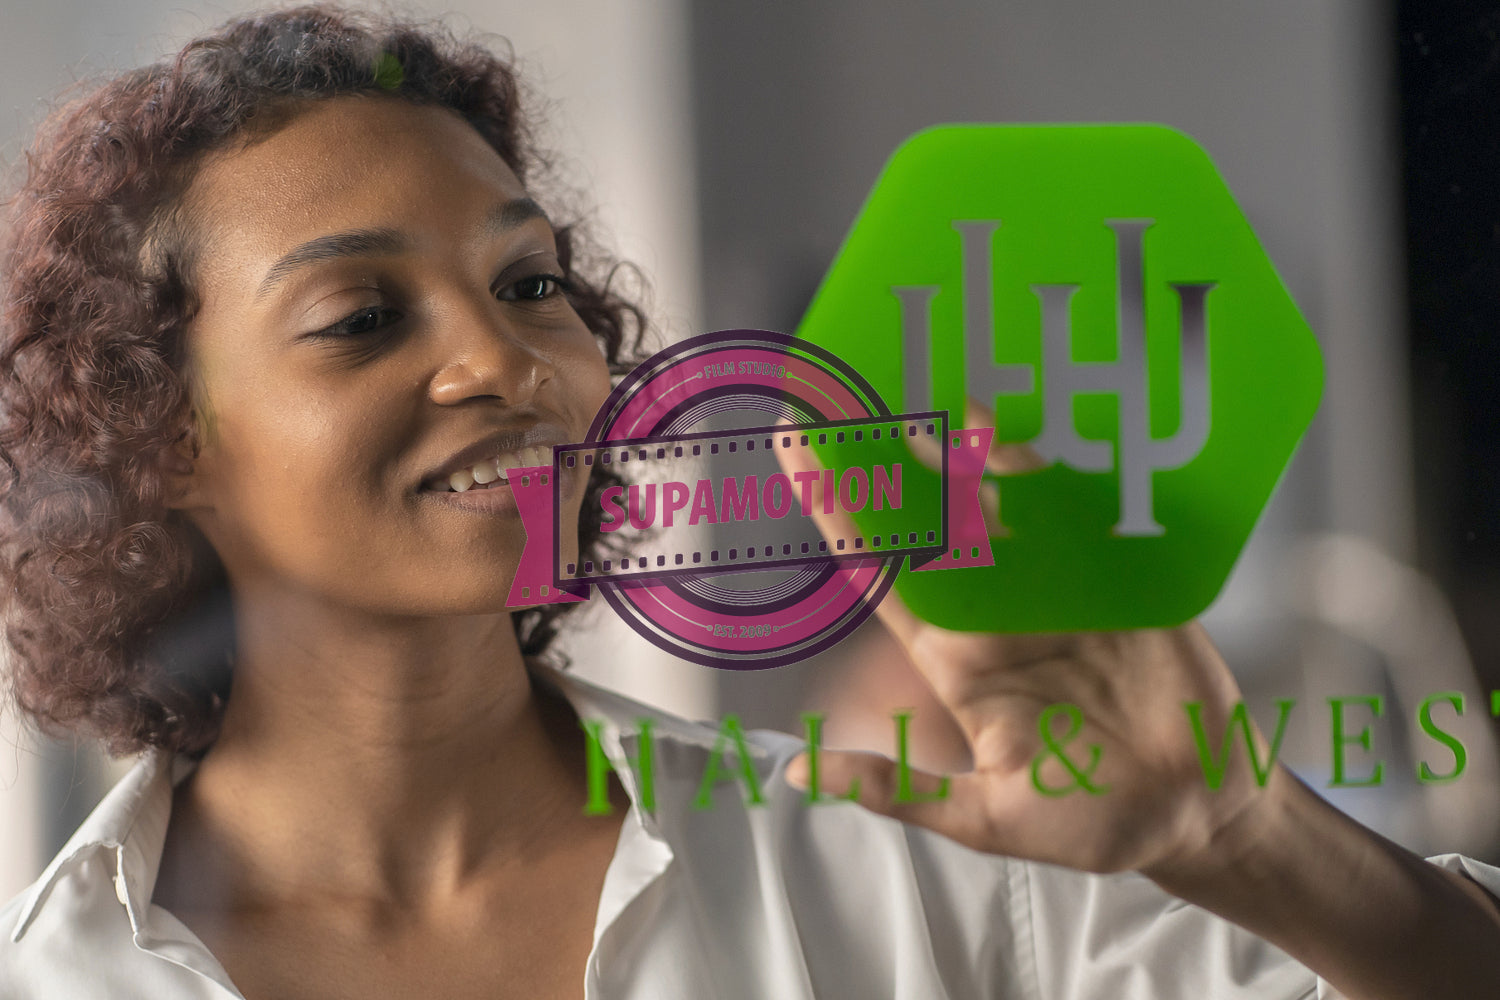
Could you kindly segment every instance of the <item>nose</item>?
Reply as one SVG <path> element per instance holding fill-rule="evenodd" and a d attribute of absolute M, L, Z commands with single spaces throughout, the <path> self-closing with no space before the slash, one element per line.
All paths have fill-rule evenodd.
<path fill-rule="evenodd" d="M 442 356 L 430 382 L 429 397 L 440 405 L 452 405 L 476 398 L 496 398 L 510 405 L 519 405 L 529 402 L 556 373 L 555 366 L 545 352 L 529 339 L 523 325 L 506 315 L 502 304 L 492 299 L 487 303 L 452 310 L 444 317 L 442 334 L 435 339 L 441 346 Z"/>

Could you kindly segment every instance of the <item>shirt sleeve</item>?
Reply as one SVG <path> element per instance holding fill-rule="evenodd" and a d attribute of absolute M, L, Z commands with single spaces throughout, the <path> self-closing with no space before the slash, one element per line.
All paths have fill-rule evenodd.
<path fill-rule="evenodd" d="M 1033 863 L 1026 880 L 1039 994 L 1049 1000 L 1146 1000 L 1207 997 L 1223 1000 L 1347 1000 L 1346 996 L 1279 949 L 1234 924 L 1167 894 L 1139 875 L 1093 876 Z M 1500 869 L 1454 853 L 1430 858 L 1430 863 L 1465 875 L 1500 897 Z"/>
<path fill-rule="evenodd" d="M 1317 976 L 1278 948 L 1236 925 L 1164 892 L 1147 878 L 1133 873 L 1098 877 L 1048 865 L 1028 864 L 1025 887 L 1031 916 L 1030 937 L 1034 949 L 1038 996 L 1047 1000 L 1221 1000 L 1315 1000 Z"/>
<path fill-rule="evenodd" d="M 1451 853 L 1436 856 L 1426 859 L 1431 863 L 1447 870 L 1465 875 L 1496 896 L 1500 898 L 1500 868 L 1483 863 L 1458 854 Z M 1316 1000 L 1347 1000 L 1347 996 L 1318 977 Z"/>

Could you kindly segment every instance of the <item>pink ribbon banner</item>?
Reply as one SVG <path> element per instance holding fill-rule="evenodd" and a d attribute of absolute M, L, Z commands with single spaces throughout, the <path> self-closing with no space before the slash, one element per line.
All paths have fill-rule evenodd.
<path fill-rule="evenodd" d="M 528 538 L 507 603 L 513 608 L 585 600 L 591 585 L 626 586 L 680 578 L 707 579 L 725 574 L 806 568 L 836 562 L 905 556 L 911 570 L 924 571 L 994 565 L 978 491 L 993 430 L 948 430 L 946 410 L 856 419 L 571 445 L 555 448 L 553 466 L 506 470 Z M 578 557 L 561 543 L 557 489 L 563 473 L 578 466 L 610 472 L 616 480 L 596 499 L 613 555 Z"/>

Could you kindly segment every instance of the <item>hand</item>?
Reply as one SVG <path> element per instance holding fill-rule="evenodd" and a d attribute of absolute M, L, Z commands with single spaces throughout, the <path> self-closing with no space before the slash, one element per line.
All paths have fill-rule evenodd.
<path fill-rule="evenodd" d="M 931 800 L 940 778 L 913 772 L 912 788 L 923 801 L 898 802 L 896 763 L 876 754 L 819 752 L 819 790 L 835 796 L 859 781 L 858 802 L 870 809 L 933 830 L 976 849 L 1098 872 L 1153 868 L 1198 855 L 1247 810 L 1267 799 L 1285 778 L 1278 776 L 1261 789 L 1240 744 L 1218 790 L 1209 791 L 1183 704 L 1201 702 L 1203 725 L 1215 752 L 1239 695 L 1233 678 L 1201 628 L 1045 636 L 953 632 L 927 623 L 913 615 L 893 590 L 876 612 L 965 734 L 974 762 L 971 772 L 952 776 L 945 799 Z M 1010 472 L 1036 465 L 1036 456 L 1022 447 L 1001 445 L 990 456 L 991 471 Z M 790 474 L 814 460 L 809 450 L 777 450 Z M 829 538 L 851 533 L 837 516 L 817 514 L 814 519 Z M 806 755 L 792 761 L 787 778 L 801 787 L 809 783 Z M 1075 771 L 1043 740 L 1038 727 L 1046 712 L 1050 732 Z M 984 414 L 971 406 L 968 425 L 976 426 Z M 999 497 L 990 491 L 986 506 L 991 517 Z M 1257 750 L 1264 760 L 1265 746 L 1256 733 Z M 813 511 L 821 511 L 821 496 L 814 496 Z"/>

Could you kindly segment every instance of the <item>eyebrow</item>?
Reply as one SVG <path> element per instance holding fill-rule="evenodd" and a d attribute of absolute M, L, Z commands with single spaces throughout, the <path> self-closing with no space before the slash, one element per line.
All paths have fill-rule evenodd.
<path fill-rule="evenodd" d="M 348 231 L 315 238 L 296 247 L 281 257 L 269 268 L 256 293 L 256 299 L 261 298 L 276 285 L 298 270 L 313 264 L 342 258 L 393 255 L 409 247 L 409 240 L 395 229 L 381 228 Z"/>
<path fill-rule="evenodd" d="M 497 206 L 488 213 L 484 221 L 484 230 L 491 236 L 502 235 L 534 219 L 541 219 L 550 222 L 542 208 L 531 197 L 523 197 L 509 201 Z"/>
<path fill-rule="evenodd" d="M 260 298 L 296 271 L 311 265 L 343 258 L 384 256 L 397 254 L 409 248 L 410 240 L 397 230 L 385 228 L 346 231 L 316 238 L 294 248 L 271 265 L 256 292 L 256 299 Z M 481 228 L 490 236 L 503 235 L 534 219 L 548 220 L 544 211 L 531 197 L 522 197 L 497 205 L 486 214 Z"/>

